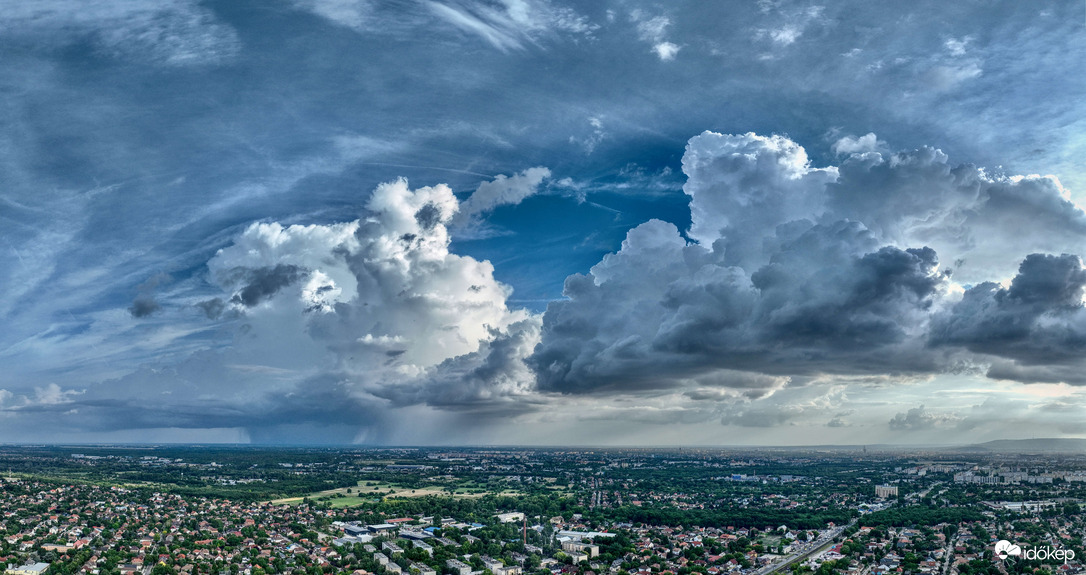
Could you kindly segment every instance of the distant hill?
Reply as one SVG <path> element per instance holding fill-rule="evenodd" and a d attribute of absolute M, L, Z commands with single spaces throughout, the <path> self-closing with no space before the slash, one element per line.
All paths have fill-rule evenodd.
<path fill-rule="evenodd" d="M 1023 453 L 1079 453 L 1086 452 L 1086 439 L 1078 438 L 1037 438 L 1033 439 L 1011 440 L 996 440 L 983 443 L 953 448 L 950 450 L 961 452 Z"/>

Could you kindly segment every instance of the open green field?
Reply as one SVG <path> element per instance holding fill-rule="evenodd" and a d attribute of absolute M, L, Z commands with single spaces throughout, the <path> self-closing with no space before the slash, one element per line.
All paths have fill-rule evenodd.
<path fill-rule="evenodd" d="M 372 499 L 350 496 L 341 498 L 332 498 L 329 502 L 333 508 L 343 508 L 357 506 Z"/>
<path fill-rule="evenodd" d="M 334 508 L 341 508 L 357 506 L 377 498 L 388 499 L 433 496 L 441 496 L 461 498 L 478 498 L 490 493 L 504 495 L 520 495 L 518 491 L 507 489 L 499 491 L 488 491 L 481 486 L 477 486 L 470 482 L 443 487 L 433 486 L 413 489 L 387 482 L 359 481 L 355 487 L 349 488 L 351 492 L 347 492 L 347 488 L 339 488 L 312 493 L 307 495 L 273 500 L 270 502 L 277 504 L 298 505 L 307 497 L 312 501 L 327 502 Z"/>
<path fill-rule="evenodd" d="M 756 540 L 762 543 L 763 547 L 771 551 L 775 551 L 780 543 L 781 543 L 782 537 L 778 535 L 774 534 L 766 534 Z"/>

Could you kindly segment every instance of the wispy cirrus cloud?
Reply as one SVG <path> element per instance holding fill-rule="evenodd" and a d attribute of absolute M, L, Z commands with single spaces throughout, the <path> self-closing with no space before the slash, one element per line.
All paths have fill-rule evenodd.
<path fill-rule="evenodd" d="M 105 2 L 86 3 L 67 0 L 44 0 L 39 2 L 17 3 L 4 10 L 0 17 L 0 28 L 10 37 L 40 40 L 43 35 L 60 45 L 86 38 L 108 53 L 121 58 L 144 59 L 173 66 L 204 65 L 226 62 L 235 56 L 240 47 L 240 41 L 235 30 L 197 2 L 189 0 Z"/>
<path fill-rule="evenodd" d="M 534 43 L 547 34 L 570 34 L 587 38 L 598 26 L 570 8 L 553 6 L 548 0 L 501 0 L 490 2 L 449 2 L 430 0 L 426 4 L 437 18 L 463 31 L 481 38 L 502 51 L 523 49 L 526 45 Z"/>

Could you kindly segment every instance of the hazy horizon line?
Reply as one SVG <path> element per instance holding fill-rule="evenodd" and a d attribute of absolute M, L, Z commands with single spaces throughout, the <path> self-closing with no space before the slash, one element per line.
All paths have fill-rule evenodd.
<path fill-rule="evenodd" d="M 750 449 L 761 450 L 818 449 L 861 450 L 867 448 L 893 450 L 968 447 L 1000 442 L 1061 441 L 1086 441 L 1086 437 L 1041 437 L 1039 438 L 995 439 L 982 442 L 912 444 L 908 443 L 798 444 L 777 445 L 773 444 L 660 444 L 656 445 L 636 444 L 499 444 L 495 443 L 450 445 L 420 444 L 368 444 L 346 443 L 264 443 L 242 442 L 85 442 L 0 442 L 0 447 L 115 447 L 146 448 L 176 446 L 257 448 L 313 448 L 336 449 L 342 448 L 361 449 L 429 449 L 444 450 L 467 449 L 596 449 L 610 450 L 625 449 L 660 450 L 729 450 Z"/>

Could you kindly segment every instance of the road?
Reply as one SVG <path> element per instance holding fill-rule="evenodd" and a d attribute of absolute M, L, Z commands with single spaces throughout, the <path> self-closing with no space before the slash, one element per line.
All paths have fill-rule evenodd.
<path fill-rule="evenodd" d="M 770 575 L 797 563 L 809 557 L 825 550 L 833 544 L 833 539 L 839 535 L 846 529 L 856 523 L 855 519 L 846 526 L 837 528 L 828 534 L 816 540 L 799 553 L 791 556 L 787 558 L 782 562 L 767 566 L 755 572 L 754 575 Z"/>
<path fill-rule="evenodd" d="M 913 497 L 914 494 L 907 495 L 906 498 L 908 500 L 919 500 L 927 497 L 930 492 L 937 487 L 941 486 L 945 482 L 941 481 L 937 481 L 925 490 L 918 493 Z"/>
<path fill-rule="evenodd" d="M 948 569 L 950 560 L 954 554 L 954 550 L 957 540 L 957 534 L 955 534 L 950 540 L 947 546 L 944 559 L 943 567 L 941 572 L 943 575 L 947 575 L 949 573 Z"/>

